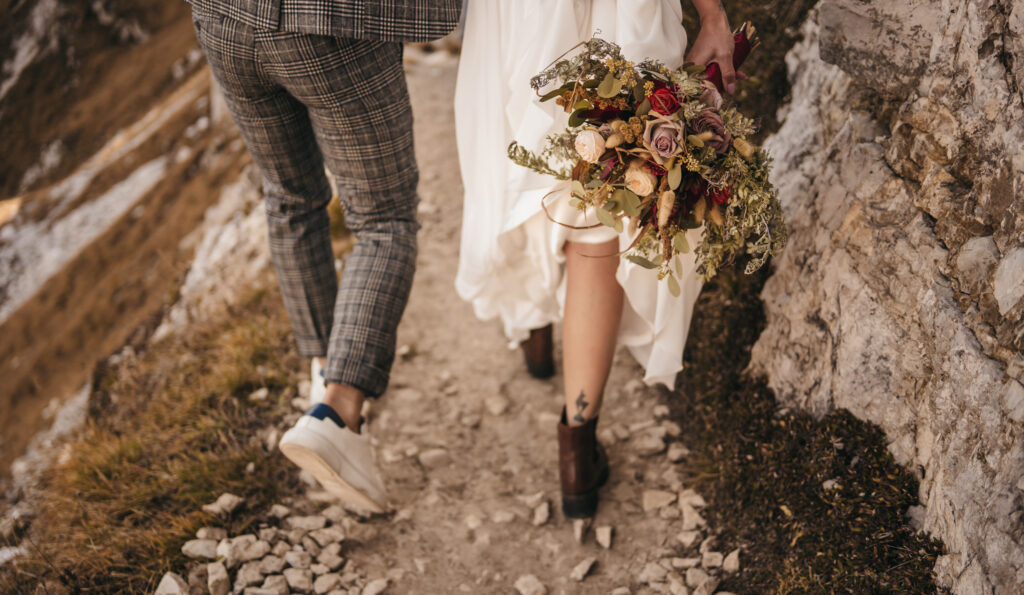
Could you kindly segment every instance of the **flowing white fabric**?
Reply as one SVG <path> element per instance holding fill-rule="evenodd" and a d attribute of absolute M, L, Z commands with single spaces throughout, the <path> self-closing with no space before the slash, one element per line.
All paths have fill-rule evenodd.
<path fill-rule="evenodd" d="M 547 136 L 565 129 L 568 116 L 552 101 L 540 103 L 528 81 L 571 47 L 595 34 L 620 45 L 630 61 L 655 58 L 674 68 L 684 62 L 686 39 L 679 0 L 477 0 L 469 2 L 455 100 L 457 141 L 465 193 L 459 267 L 456 282 L 457 293 L 473 305 L 476 315 L 483 320 L 499 317 L 512 347 L 527 338 L 530 330 L 561 320 L 564 301 L 563 248 L 566 241 L 599 242 L 616 237 L 608 227 L 578 232 L 551 222 L 542 210 L 542 198 L 557 221 L 581 225 L 584 216 L 567 204 L 567 185 L 511 163 L 505 152 L 512 139 L 535 151 L 543 147 Z M 682 366 L 682 354 L 694 304 L 701 288 L 692 253 L 681 256 L 685 273 L 681 280 L 681 295 L 675 298 L 653 272 L 621 259 L 616 276 L 627 297 L 618 338 L 645 369 L 645 383 L 671 385 Z M 700 242 L 700 229 L 686 234 L 691 247 Z M 628 247 L 629 237 L 620 236 L 620 248 Z"/>

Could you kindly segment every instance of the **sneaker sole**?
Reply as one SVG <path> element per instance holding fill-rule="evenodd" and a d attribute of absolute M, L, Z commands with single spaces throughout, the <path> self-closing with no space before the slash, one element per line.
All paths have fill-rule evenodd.
<path fill-rule="evenodd" d="M 386 508 L 347 481 L 317 453 L 315 449 L 302 443 L 294 437 L 290 438 L 287 432 L 278 447 L 284 455 L 296 465 L 312 474 L 327 491 L 352 507 L 358 510 L 374 513 L 383 513 L 388 512 Z M 304 439 L 327 442 L 318 436 L 308 434 Z"/>

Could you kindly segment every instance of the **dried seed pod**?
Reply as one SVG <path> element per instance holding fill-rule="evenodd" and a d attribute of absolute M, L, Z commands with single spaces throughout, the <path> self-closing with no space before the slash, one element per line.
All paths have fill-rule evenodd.
<path fill-rule="evenodd" d="M 624 137 L 621 133 L 617 132 L 613 132 L 605 141 L 605 146 L 608 150 L 617 146 L 618 146 L 624 142 Z"/>
<path fill-rule="evenodd" d="M 756 149 L 756 147 L 744 139 L 738 138 L 733 138 L 733 147 L 746 159 L 748 160 L 752 159 Z"/>
<path fill-rule="evenodd" d="M 615 119 L 608 123 L 610 127 L 613 132 L 619 132 L 625 123 L 622 119 Z"/>
<path fill-rule="evenodd" d="M 704 222 L 705 215 L 707 208 L 707 201 L 703 198 L 699 198 L 695 204 L 693 210 L 695 221 L 699 224 Z"/>
<path fill-rule="evenodd" d="M 670 190 L 663 191 L 659 197 L 658 210 L 658 228 L 663 229 L 667 224 L 672 213 L 676 197 L 674 191 Z"/>

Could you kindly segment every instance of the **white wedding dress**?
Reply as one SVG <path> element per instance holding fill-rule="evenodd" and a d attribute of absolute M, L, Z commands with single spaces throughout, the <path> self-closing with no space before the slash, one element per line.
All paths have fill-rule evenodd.
<path fill-rule="evenodd" d="M 530 150 L 541 150 L 548 135 L 565 129 L 568 115 L 552 101 L 540 103 L 528 81 L 564 52 L 595 34 L 621 46 L 628 60 L 657 59 L 674 68 L 684 62 L 686 39 L 679 0 L 473 0 L 469 1 L 455 99 L 457 141 L 465 195 L 459 266 L 456 282 L 457 293 L 473 305 L 476 315 L 483 320 L 499 317 L 512 347 L 527 338 L 530 330 L 561 320 L 564 301 L 564 242 L 602 242 L 616 237 L 608 227 L 579 232 L 551 222 L 542 210 L 542 198 L 557 221 L 581 225 L 584 215 L 567 205 L 566 185 L 517 165 L 507 159 L 506 148 L 513 139 Z M 644 382 L 672 386 L 677 372 L 682 369 L 682 355 L 694 304 L 701 288 L 692 253 L 682 256 L 684 269 L 679 298 L 671 295 L 665 282 L 658 281 L 657 273 L 622 259 L 616 273 L 626 298 L 618 339 L 645 369 Z M 687 236 L 692 247 L 700 241 L 700 230 L 691 230 Z M 622 250 L 628 245 L 629 238 L 619 237 Z"/>

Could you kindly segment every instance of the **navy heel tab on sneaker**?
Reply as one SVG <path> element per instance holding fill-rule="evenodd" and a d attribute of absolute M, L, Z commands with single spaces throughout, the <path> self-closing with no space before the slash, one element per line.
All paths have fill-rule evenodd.
<path fill-rule="evenodd" d="M 310 409 L 304 414 L 320 420 L 328 418 L 341 428 L 345 428 L 346 425 L 338 413 L 331 407 L 323 403 L 319 403 Z"/>

